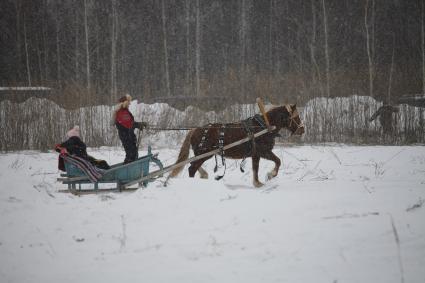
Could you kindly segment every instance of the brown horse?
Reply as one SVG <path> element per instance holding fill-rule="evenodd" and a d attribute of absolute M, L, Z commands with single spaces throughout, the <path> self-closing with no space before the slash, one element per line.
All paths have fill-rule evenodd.
<path fill-rule="evenodd" d="M 252 157 L 253 181 L 254 187 L 259 187 L 263 185 L 258 179 L 258 172 L 260 157 L 273 161 L 275 165 L 274 169 L 268 173 L 269 179 L 277 176 L 281 161 L 272 151 L 275 144 L 275 138 L 282 128 L 287 128 L 292 134 L 301 135 L 304 133 L 304 126 L 297 110 L 296 105 L 284 105 L 272 109 L 265 113 L 271 126 L 277 127 L 272 131 L 245 143 L 228 149 L 222 152 L 223 156 L 233 159 L 244 159 L 248 157 Z M 176 164 L 188 159 L 190 147 L 191 146 L 196 156 L 224 146 L 252 135 L 266 128 L 263 116 L 257 115 L 241 122 L 226 124 L 221 124 L 217 123 L 208 125 L 201 128 L 192 129 L 187 135 L 181 148 Z M 189 168 L 189 176 L 193 177 L 198 170 L 203 178 L 207 178 L 209 174 L 200 166 L 212 156 L 197 160 L 192 162 Z M 175 169 L 171 172 L 169 177 L 174 177 L 178 175 L 185 166 L 182 166 Z"/>

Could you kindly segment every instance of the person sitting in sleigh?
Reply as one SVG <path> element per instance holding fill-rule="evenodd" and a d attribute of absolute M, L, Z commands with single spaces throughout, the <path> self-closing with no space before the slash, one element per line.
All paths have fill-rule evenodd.
<path fill-rule="evenodd" d="M 97 159 L 87 154 L 86 148 L 87 148 L 86 144 L 81 140 L 80 135 L 80 130 L 78 124 L 66 133 L 67 138 L 64 142 L 55 145 L 55 150 L 62 154 L 68 154 L 72 156 L 76 156 L 85 160 L 86 160 L 98 168 L 107 170 L 111 168 L 106 161 Z M 64 160 L 61 154 L 59 157 L 59 164 L 58 166 L 60 170 L 65 171 Z"/>

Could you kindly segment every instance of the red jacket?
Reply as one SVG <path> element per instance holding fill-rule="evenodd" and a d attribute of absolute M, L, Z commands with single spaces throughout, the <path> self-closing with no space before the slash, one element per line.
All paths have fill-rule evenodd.
<path fill-rule="evenodd" d="M 134 121 L 134 118 L 130 111 L 129 112 L 128 108 L 120 108 L 116 113 L 116 117 L 115 119 L 117 123 L 128 129 L 134 128 L 133 127 Z"/>

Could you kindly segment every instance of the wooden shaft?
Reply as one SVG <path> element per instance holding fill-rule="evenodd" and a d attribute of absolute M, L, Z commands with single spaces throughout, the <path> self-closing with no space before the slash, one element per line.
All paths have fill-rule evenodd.
<path fill-rule="evenodd" d="M 259 96 L 256 100 L 256 101 L 263 116 L 267 127 L 270 128 L 270 124 L 267 116 L 263 102 L 261 98 Z"/>

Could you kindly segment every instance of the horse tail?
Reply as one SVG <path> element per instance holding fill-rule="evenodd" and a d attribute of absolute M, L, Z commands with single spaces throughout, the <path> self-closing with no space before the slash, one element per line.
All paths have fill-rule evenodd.
<path fill-rule="evenodd" d="M 190 147 L 191 146 L 190 142 L 192 135 L 195 130 L 196 129 L 191 129 L 185 138 L 179 153 L 178 158 L 175 164 L 179 163 L 188 159 Z M 176 168 L 169 174 L 168 178 L 173 178 L 175 177 L 183 170 L 184 166 L 185 165 L 183 165 Z"/>

